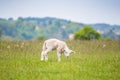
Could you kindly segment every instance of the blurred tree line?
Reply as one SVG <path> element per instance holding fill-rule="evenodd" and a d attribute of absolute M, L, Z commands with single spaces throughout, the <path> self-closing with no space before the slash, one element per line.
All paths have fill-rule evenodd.
<path fill-rule="evenodd" d="M 72 34 L 79 30 L 83 28 L 84 24 L 85 25 L 87 24 L 73 22 L 69 20 L 60 19 L 56 18 L 45 17 L 45 18 L 30 17 L 22 18 L 24 17 L 19 17 L 19 18 L 15 20 L 12 18 L 6 19 L 0 18 L 0 33 L 1 39 L 5 39 L 20 40 L 27 40 L 38 39 L 42 39 L 42 37 L 47 38 L 52 38 L 65 39 L 69 39 L 69 34 Z M 104 33 L 100 35 L 105 38 L 109 38 L 113 39 L 120 40 L 120 34 L 116 34 L 116 32 L 120 33 L 119 30 L 120 32 L 120 26 L 116 25 L 110 26 L 112 25 L 104 24 L 94 24 L 92 25 L 88 25 L 92 27 L 95 31 L 100 30 L 104 32 Z M 81 33 L 83 33 L 82 31 Z"/>

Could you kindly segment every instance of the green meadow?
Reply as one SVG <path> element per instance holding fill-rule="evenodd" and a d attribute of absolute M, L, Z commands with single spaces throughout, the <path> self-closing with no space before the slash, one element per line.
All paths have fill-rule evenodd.
<path fill-rule="evenodd" d="M 79 41 L 66 41 L 66 44 L 67 42 L 69 48 L 75 51 L 76 53 L 69 55 L 71 56 L 67 59 L 64 55 L 63 53 L 62 57 L 61 62 L 58 62 L 57 60 L 57 56 L 56 51 L 53 51 L 49 53 L 49 59 L 47 62 L 41 61 L 40 60 L 40 54 L 42 50 L 43 41 L 0 41 L 0 80 L 119 80 L 120 78 L 120 41 L 101 41 L 103 40 L 97 41 L 81 41 L 77 40 Z"/>

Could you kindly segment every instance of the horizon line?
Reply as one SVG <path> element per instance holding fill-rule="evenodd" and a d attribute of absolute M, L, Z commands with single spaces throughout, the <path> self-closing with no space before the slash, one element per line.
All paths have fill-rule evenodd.
<path fill-rule="evenodd" d="M 0 19 L 4 19 L 8 20 L 9 18 L 13 18 L 11 19 L 16 20 L 20 18 L 51 18 L 64 20 L 69 21 L 76 23 L 77 23 L 81 24 L 79 23 L 89 25 L 97 24 L 101 24 L 114 25 L 119 25 L 120 27 L 120 24 L 115 24 L 103 22 L 101 22 L 89 23 L 76 21 L 69 19 L 61 18 L 57 17 L 53 17 L 47 16 L 42 17 L 36 16 L 38 17 L 33 16 L 23 17 L 24 16 L 21 16 L 17 17 L 5 17 L 7 18 L 3 17 L 0 17 Z"/>

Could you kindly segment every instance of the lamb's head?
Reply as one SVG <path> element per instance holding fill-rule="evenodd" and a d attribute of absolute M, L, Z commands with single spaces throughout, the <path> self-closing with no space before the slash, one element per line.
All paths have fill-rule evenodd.
<path fill-rule="evenodd" d="M 65 50 L 65 53 L 64 53 L 67 58 L 69 57 L 71 53 L 74 53 L 74 51 L 70 50 Z"/>

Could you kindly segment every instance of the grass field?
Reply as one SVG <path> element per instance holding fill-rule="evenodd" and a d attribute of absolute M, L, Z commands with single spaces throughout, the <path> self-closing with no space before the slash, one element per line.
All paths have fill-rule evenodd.
<path fill-rule="evenodd" d="M 55 51 L 50 52 L 49 55 L 49 60 L 46 62 L 41 62 L 40 59 L 40 55 L 43 43 L 43 41 L 0 41 L 0 80 L 120 80 L 120 42 L 118 41 L 66 41 L 70 49 L 71 49 L 77 52 L 76 53 L 71 55 L 70 56 L 67 60 L 63 54 L 62 57 L 61 62 L 57 62 L 57 56 Z"/>

